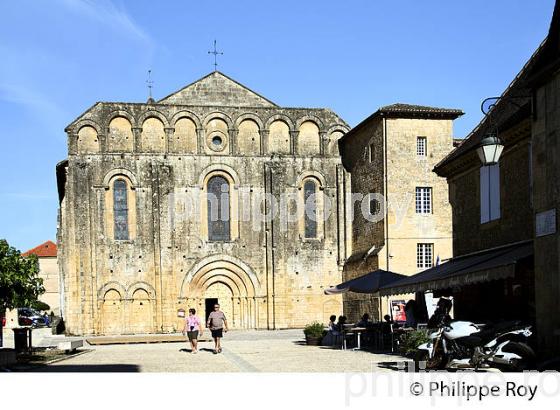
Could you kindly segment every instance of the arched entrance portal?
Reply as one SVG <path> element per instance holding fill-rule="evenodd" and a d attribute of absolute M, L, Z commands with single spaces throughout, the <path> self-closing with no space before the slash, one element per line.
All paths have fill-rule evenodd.
<path fill-rule="evenodd" d="M 232 257 L 225 256 L 221 258 L 211 257 L 204 259 L 196 264 L 184 278 L 180 294 L 181 298 L 187 301 L 188 306 L 196 306 L 200 316 L 205 318 L 216 302 L 220 304 L 221 309 L 225 314 L 230 328 L 244 329 L 257 327 L 258 304 L 256 291 L 259 287 L 259 283 L 253 271 L 247 265 Z"/>
<path fill-rule="evenodd" d="M 233 326 L 233 321 L 235 317 L 233 307 L 233 292 L 227 285 L 221 282 L 216 282 L 208 287 L 203 294 L 204 302 L 204 316 L 206 320 L 213 307 L 217 302 L 220 306 L 220 309 L 224 312 L 229 324 Z M 202 318 L 202 311 L 200 315 Z"/>

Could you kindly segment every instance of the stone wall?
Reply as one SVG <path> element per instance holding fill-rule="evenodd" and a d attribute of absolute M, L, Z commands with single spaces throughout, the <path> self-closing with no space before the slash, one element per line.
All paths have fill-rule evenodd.
<path fill-rule="evenodd" d="M 449 178 L 450 200 L 453 210 L 454 255 L 459 256 L 485 249 L 533 238 L 534 227 L 532 215 L 531 192 L 528 188 L 531 184 L 530 147 L 530 124 L 528 119 L 514 128 L 503 133 L 501 137 L 505 140 L 518 139 L 517 143 L 508 144 L 500 159 L 500 219 L 481 224 L 480 207 L 480 161 L 474 151 L 463 161 L 471 165 Z"/>
<path fill-rule="evenodd" d="M 558 93 L 560 82 L 560 77 L 557 73 L 546 83 L 537 89 L 535 103 L 536 111 L 532 129 L 532 149 L 533 195 L 534 219 L 539 212 L 555 210 L 557 219 L 560 206 L 560 198 L 558 194 L 560 187 L 560 165 L 559 160 L 560 156 L 558 138 L 560 131 L 560 106 L 558 102 Z M 559 254 L 560 244 L 560 235 L 556 223 L 555 234 L 535 237 L 535 280 L 537 331 L 539 346 L 539 354 L 543 357 L 557 357 L 560 350 L 560 317 L 557 306 L 560 299 L 560 258 Z"/>
<path fill-rule="evenodd" d="M 344 268 L 344 279 L 348 280 L 377 269 L 382 269 L 409 275 L 415 274 L 420 270 L 417 266 L 417 243 L 432 243 L 434 251 L 433 258 L 434 265 L 438 256 L 442 260 L 452 257 L 451 207 L 449 203 L 447 181 L 432 172 L 433 167 L 453 149 L 452 119 L 434 118 L 385 118 L 381 115 L 373 115 L 353 130 L 345 139 L 341 152 L 344 162 L 351 174 L 352 193 L 364 195 L 374 192 L 383 196 L 377 198 L 381 203 L 374 206 L 381 212 L 376 219 L 368 220 L 364 215 L 369 201 L 355 201 L 352 231 L 352 254 Z M 365 295 L 348 293 L 344 297 L 345 313 L 353 322 L 366 312 L 378 317 L 388 313 L 388 300 Z M 427 214 L 416 214 L 415 201 L 416 187 L 432 187 L 432 212 Z M 427 138 L 427 156 L 417 156 L 417 139 L 420 135 Z M 394 299 L 408 299 L 411 295 L 400 295 Z M 382 218 L 386 211 L 387 217 Z"/>
<path fill-rule="evenodd" d="M 341 297 L 323 295 L 324 289 L 340 283 L 343 262 L 347 256 L 346 234 L 349 228 L 344 206 L 349 184 L 337 153 L 331 148 L 349 127 L 330 110 L 279 108 L 273 105 L 252 108 L 158 104 L 98 103 L 67 127 L 69 152 L 60 217 L 59 239 L 60 271 L 64 278 L 65 314 L 68 331 L 77 334 L 166 332 L 178 330 L 177 309 L 195 307 L 202 314 L 205 309 L 205 298 L 218 296 L 233 328 L 278 328 L 301 327 L 315 319 L 326 323 L 329 315 L 341 312 Z M 302 179 L 313 176 L 320 183 L 319 192 L 331 204 L 333 212 L 321 223 L 318 239 L 303 239 L 298 221 L 284 222 L 278 214 L 270 220 L 244 219 L 248 206 L 265 212 L 271 205 L 259 202 L 265 192 L 277 198 L 287 192 L 299 197 Z M 230 181 L 232 222 L 231 241 L 213 242 L 208 240 L 205 184 L 210 176 L 220 174 Z M 128 240 L 114 240 L 112 183 L 119 178 L 127 181 L 129 202 L 128 217 L 130 235 Z M 287 128 L 287 153 L 274 152 L 270 139 L 274 121 L 281 121 Z M 316 144 L 299 144 L 300 127 L 307 128 L 306 139 L 316 138 Z M 88 139 L 97 139 L 98 147 L 83 143 L 82 127 L 89 127 Z M 316 126 L 316 133 L 308 130 L 310 121 Z"/>
<path fill-rule="evenodd" d="M 59 272 L 56 257 L 41 257 L 39 260 L 39 264 L 40 270 L 39 275 L 43 280 L 43 285 L 45 288 L 45 293 L 38 298 L 40 300 L 48 304 L 50 307 L 49 314 L 52 310 L 56 315 L 60 314 Z"/>
<path fill-rule="evenodd" d="M 452 244 L 451 207 L 449 203 L 447 181 L 443 178 L 439 177 L 432 171 L 435 165 L 445 157 L 453 148 L 453 139 L 452 120 L 444 119 L 422 119 L 392 118 L 387 120 L 387 199 L 389 203 L 387 244 L 384 250 L 389 257 L 380 258 L 380 267 L 383 269 L 409 275 L 415 274 L 420 270 L 417 266 L 416 253 L 417 243 L 433 243 L 433 263 L 439 255 L 441 260 L 453 257 Z M 415 194 L 416 187 L 432 187 L 432 212 L 426 214 L 416 213 Z M 427 147 L 427 156 L 417 156 L 417 139 L 420 136 L 426 137 Z"/>

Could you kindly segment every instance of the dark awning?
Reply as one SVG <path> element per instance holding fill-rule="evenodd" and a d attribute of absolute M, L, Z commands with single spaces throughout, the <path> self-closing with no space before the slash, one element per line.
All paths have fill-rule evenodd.
<path fill-rule="evenodd" d="M 381 287 L 379 292 L 383 296 L 412 293 L 420 291 L 443 289 L 500 279 L 515 276 L 515 264 L 520 260 L 531 257 L 534 253 L 532 240 L 513 244 L 485 250 L 451 259 L 447 262 L 406 278 Z"/>
<path fill-rule="evenodd" d="M 380 287 L 384 286 L 404 278 L 407 276 L 383 270 L 376 270 L 364 275 L 342 283 L 334 287 L 325 290 L 324 293 L 329 295 L 345 293 L 349 291 L 359 293 L 374 293 L 378 291 Z"/>

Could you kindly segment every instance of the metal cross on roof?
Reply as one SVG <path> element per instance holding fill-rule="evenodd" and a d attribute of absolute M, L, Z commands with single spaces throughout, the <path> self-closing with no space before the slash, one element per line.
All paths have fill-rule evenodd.
<path fill-rule="evenodd" d="M 151 100 L 152 96 L 152 91 L 153 83 L 154 83 L 152 79 L 151 78 L 151 70 L 148 70 L 148 74 L 146 82 L 149 92 L 149 97 Z"/>
<path fill-rule="evenodd" d="M 217 55 L 221 55 L 225 54 L 222 52 L 218 52 L 216 46 L 216 40 L 214 40 L 214 50 L 212 51 L 208 51 L 208 54 L 213 54 L 214 56 L 214 71 L 217 71 Z"/>

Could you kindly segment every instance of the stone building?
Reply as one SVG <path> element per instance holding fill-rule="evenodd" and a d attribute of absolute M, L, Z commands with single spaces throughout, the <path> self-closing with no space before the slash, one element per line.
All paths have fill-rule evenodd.
<path fill-rule="evenodd" d="M 344 280 L 348 280 L 377 269 L 381 269 L 407 275 L 416 273 L 452 256 L 451 208 L 448 201 L 448 188 L 445 180 L 432 172 L 433 167 L 453 149 L 453 120 L 464 113 L 460 110 L 401 104 L 395 104 L 381 108 L 342 137 L 339 143 L 344 166 L 351 174 L 351 187 L 353 198 L 352 253 L 344 267 Z M 371 295 L 347 293 L 344 300 L 346 314 L 353 320 L 366 311 L 377 315 L 387 312 L 387 305 Z M 369 199 L 359 201 L 361 196 Z"/>
<path fill-rule="evenodd" d="M 52 311 L 55 315 L 60 315 L 60 280 L 59 271 L 57 263 L 57 248 L 56 244 L 49 240 L 42 244 L 23 253 L 22 256 L 36 255 L 39 263 L 39 272 L 38 276 L 43 280 L 43 285 L 46 291 L 38 299 L 50 306 L 49 313 Z M 8 328 L 13 327 L 19 327 L 17 310 L 13 310 L 6 312 L 6 325 Z"/>
<path fill-rule="evenodd" d="M 350 186 L 339 156 L 338 140 L 348 129 L 347 124 L 330 109 L 282 108 L 217 71 L 156 102 L 140 103 L 97 102 L 68 126 L 68 158 L 56 166 L 60 203 L 58 236 L 60 273 L 64 282 L 64 315 L 68 331 L 75 334 L 96 334 L 170 332 L 182 326 L 177 310 L 195 307 L 203 317 L 217 300 L 233 328 L 277 329 L 302 326 L 313 320 L 326 321 L 329 315 L 341 311 L 341 297 L 323 295 L 323 288 L 338 284 L 348 251 L 345 198 Z M 312 197 L 310 212 L 294 212 L 307 199 Z"/>
<path fill-rule="evenodd" d="M 51 311 L 58 315 L 60 314 L 60 280 L 57 259 L 57 245 L 50 240 L 22 254 L 22 256 L 28 256 L 33 254 L 38 257 L 39 265 L 39 275 L 43 280 L 43 285 L 45 289 L 45 293 L 38 298 L 43 302 L 49 305 Z"/>
<path fill-rule="evenodd" d="M 534 305 L 534 279 L 532 243 L 534 229 L 531 193 L 531 100 L 527 86 L 530 62 L 522 70 L 505 92 L 492 111 L 467 137 L 461 144 L 435 167 L 435 173 L 447 179 L 449 186 L 449 199 L 453 210 L 454 258 L 450 263 L 463 263 L 463 275 L 455 276 L 452 283 L 446 279 L 432 282 L 431 288 L 440 294 L 451 295 L 455 300 L 455 318 L 477 321 L 520 319 L 534 321 L 534 314 L 528 306 Z M 483 166 L 476 151 L 483 137 L 493 132 L 495 127 L 504 146 L 498 165 Z"/>
<path fill-rule="evenodd" d="M 533 218 L 535 226 L 534 252 L 535 270 L 535 310 L 539 352 L 542 357 L 558 357 L 560 352 L 560 310 L 558 303 L 560 299 L 560 235 L 558 231 L 557 216 L 560 205 L 560 147 L 558 143 L 560 132 L 560 75 L 558 69 L 560 65 L 560 2 L 557 1 L 547 39 L 535 57 L 529 80 L 534 105 L 533 110 L 532 137 L 530 149 L 532 204 Z"/>
<path fill-rule="evenodd" d="M 557 211 L 560 204 L 559 146 L 560 114 L 559 74 L 560 60 L 560 2 L 556 2 L 553 18 L 547 38 L 538 48 L 501 96 L 493 101 L 493 107 L 486 116 L 461 144 L 437 165 L 434 170 L 439 175 L 447 178 L 453 212 L 454 258 L 441 266 L 395 283 L 382 290 L 382 294 L 434 289 L 442 294 L 453 295 L 455 299 L 455 318 L 479 321 L 521 320 L 535 325 L 537 352 L 541 358 L 557 357 L 560 350 L 560 312 L 558 306 L 560 295 L 560 236 L 557 223 Z M 497 135 L 503 145 L 503 151 L 496 164 L 483 164 L 476 152 L 487 135 Z"/>

